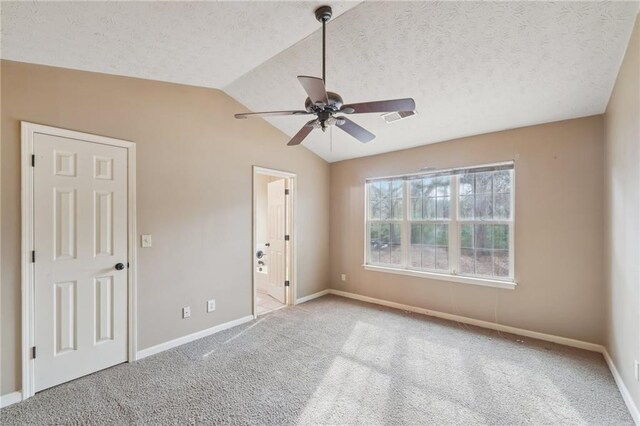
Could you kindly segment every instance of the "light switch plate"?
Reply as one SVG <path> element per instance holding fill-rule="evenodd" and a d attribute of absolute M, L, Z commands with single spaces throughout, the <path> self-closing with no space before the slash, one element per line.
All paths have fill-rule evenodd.
<path fill-rule="evenodd" d="M 141 247 L 146 248 L 152 247 L 152 236 L 148 234 L 144 235 L 141 235 Z"/>

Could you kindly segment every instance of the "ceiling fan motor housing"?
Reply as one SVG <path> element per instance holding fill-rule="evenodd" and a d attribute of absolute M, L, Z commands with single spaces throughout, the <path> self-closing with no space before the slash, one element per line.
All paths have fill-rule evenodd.
<path fill-rule="evenodd" d="M 327 92 L 328 104 L 323 106 L 314 104 L 309 97 L 306 98 L 305 103 L 305 108 L 307 111 L 315 113 L 316 112 L 326 110 L 330 111 L 335 112 L 339 111 L 343 104 L 343 100 L 339 94 L 332 92 Z"/>

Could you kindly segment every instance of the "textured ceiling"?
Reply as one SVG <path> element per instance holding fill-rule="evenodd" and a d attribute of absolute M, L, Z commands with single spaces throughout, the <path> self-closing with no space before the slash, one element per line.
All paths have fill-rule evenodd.
<path fill-rule="evenodd" d="M 418 115 L 389 125 L 376 114 L 351 117 L 379 136 L 365 146 L 334 128 L 332 144 L 329 133 L 314 132 L 303 144 L 327 160 L 334 161 L 402 149 L 464 136 L 601 113 L 606 107 L 638 10 L 638 2 L 363 2 L 330 2 L 337 17 L 328 24 L 328 89 L 340 93 L 347 103 L 412 96 L 416 99 Z M 305 95 L 296 78 L 297 74 L 321 76 L 320 27 L 311 12 L 324 1 L 270 2 L 2 2 L 1 58 L 27 62 L 223 89 L 253 111 L 302 108 Z M 291 136 L 298 131 L 307 117 L 269 118 L 270 122 Z"/>
<path fill-rule="evenodd" d="M 301 17 L 309 17 L 323 1 L 295 2 L 138 2 L 134 1 L 44 2 L 2 2 L 2 55 L 4 59 L 208 87 L 221 88 L 266 60 L 307 36 L 317 28 Z M 337 16 L 358 2 L 340 2 L 333 10 Z"/>
<path fill-rule="evenodd" d="M 416 100 L 418 115 L 392 124 L 386 124 L 377 113 L 350 117 L 378 136 L 369 144 L 361 144 L 338 129 L 333 128 L 333 144 L 329 132 L 314 131 L 303 144 L 329 162 L 390 151 L 476 134 L 602 113 L 605 109 L 628 42 L 638 8 L 638 2 L 498 2 L 412 2 L 406 3 L 377 2 L 360 4 L 328 24 L 328 56 L 327 85 L 330 90 L 340 93 L 347 103 L 412 96 Z M 253 111 L 302 108 L 306 94 L 296 81 L 296 75 L 321 75 L 320 33 L 316 32 L 253 70 L 224 89 Z M 295 134 L 308 117 L 277 117 L 268 120 L 289 135 Z M 302 15 L 298 19 L 313 25 L 314 21 Z"/>

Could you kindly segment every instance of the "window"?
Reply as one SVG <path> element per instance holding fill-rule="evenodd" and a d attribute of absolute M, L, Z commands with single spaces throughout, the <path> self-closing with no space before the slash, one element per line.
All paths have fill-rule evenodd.
<path fill-rule="evenodd" d="M 379 179 L 371 179 L 366 182 L 367 204 L 367 242 L 366 265 L 384 267 L 403 270 L 505 281 L 513 281 L 513 163 L 503 164 Z"/>
<path fill-rule="evenodd" d="M 402 262 L 401 231 L 404 214 L 404 179 L 391 179 L 368 183 L 369 204 L 368 219 L 369 239 L 370 245 L 369 254 L 371 262 L 380 265 L 400 266 Z"/>

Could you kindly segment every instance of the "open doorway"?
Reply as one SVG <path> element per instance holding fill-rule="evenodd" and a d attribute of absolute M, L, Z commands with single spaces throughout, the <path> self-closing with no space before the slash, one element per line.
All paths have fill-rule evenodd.
<path fill-rule="evenodd" d="M 291 305 L 295 299 L 295 282 L 293 275 L 294 264 L 293 260 L 295 239 L 294 212 L 294 194 L 295 174 L 258 167 L 254 167 L 253 174 L 253 243 L 252 259 L 253 275 L 253 313 L 255 317 Z"/>

